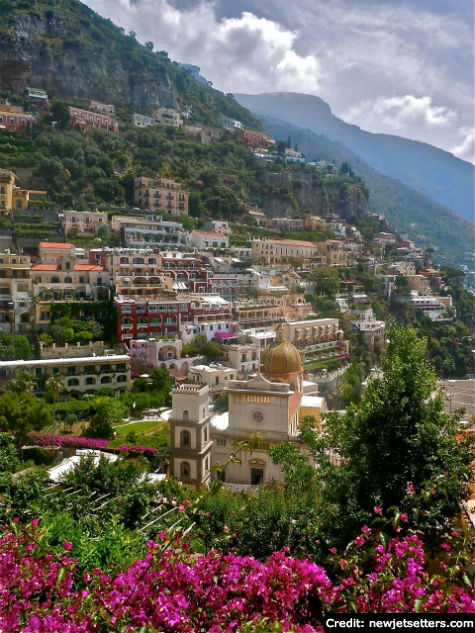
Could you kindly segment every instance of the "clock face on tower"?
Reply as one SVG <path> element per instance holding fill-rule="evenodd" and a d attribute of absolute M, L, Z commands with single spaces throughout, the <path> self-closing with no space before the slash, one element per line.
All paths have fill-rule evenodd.
<path fill-rule="evenodd" d="M 258 423 L 262 422 L 264 418 L 264 414 L 261 411 L 257 410 L 258 411 L 254 411 L 252 415 L 252 418 L 254 422 Z"/>

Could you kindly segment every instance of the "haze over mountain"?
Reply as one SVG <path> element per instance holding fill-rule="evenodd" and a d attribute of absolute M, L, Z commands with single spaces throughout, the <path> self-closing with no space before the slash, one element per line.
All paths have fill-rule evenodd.
<path fill-rule="evenodd" d="M 454 210 L 460 216 L 473 220 L 474 198 L 474 166 L 449 153 L 427 144 L 392 135 L 369 133 L 354 125 L 347 124 L 333 114 L 329 105 L 317 96 L 303 94 L 278 92 L 257 95 L 235 94 L 236 100 L 257 115 L 267 115 L 306 129 L 335 141 L 348 148 L 372 167 L 381 173 L 398 180 L 442 205 Z"/>
<path fill-rule="evenodd" d="M 440 251 L 434 255 L 437 260 L 460 264 L 473 262 L 473 242 L 474 228 L 472 223 L 458 215 L 453 211 L 437 203 L 398 181 L 382 174 L 370 166 L 345 146 L 330 140 L 325 136 L 319 136 L 309 130 L 266 116 L 261 116 L 261 121 L 266 132 L 277 140 L 291 139 L 292 144 L 296 144 L 309 160 L 326 160 L 340 165 L 345 161 L 349 163 L 356 174 L 362 178 L 369 189 L 369 203 L 372 211 L 385 215 L 393 228 L 401 233 L 406 233 L 419 244 L 423 246 L 434 246 Z"/>

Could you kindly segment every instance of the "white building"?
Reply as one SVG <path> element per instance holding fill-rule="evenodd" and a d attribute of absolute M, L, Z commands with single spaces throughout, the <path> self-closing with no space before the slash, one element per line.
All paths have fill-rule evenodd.
<path fill-rule="evenodd" d="M 216 232 L 210 232 L 198 230 L 193 230 L 190 235 L 190 243 L 199 250 L 213 249 L 218 248 L 225 249 L 229 247 L 229 239 L 228 235 Z"/>
<path fill-rule="evenodd" d="M 237 379 L 237 371 L 233 368 L 227 367 L 221 364 L 210 364 L 209 366 L 205 365 L 197 365 L 189 369 L 188 382 L 208 385 L 212 394 L 216 394 L 228 388 L 230 381 Z"/>

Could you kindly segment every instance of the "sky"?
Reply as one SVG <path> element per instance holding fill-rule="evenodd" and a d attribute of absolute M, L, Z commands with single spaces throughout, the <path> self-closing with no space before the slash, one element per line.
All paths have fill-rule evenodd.
<path fill-rule="evenodd" d="M 156 50 L 166 50 L 172 60 L 197 65 L 214 87 L 226 93 L 253 93 L 287 91 L 314 94 L 326 101 L 337 116 L 368 131 L 394 134 L 426 142 L 451 152 L 463 159 L 474 162 L 474 61 L 473 0 L 300 0 L 293 2 L 284 0 L 85 0 L 86 4 L 127 31 L 134 30 L 140 42 L 152 41 Z"/>

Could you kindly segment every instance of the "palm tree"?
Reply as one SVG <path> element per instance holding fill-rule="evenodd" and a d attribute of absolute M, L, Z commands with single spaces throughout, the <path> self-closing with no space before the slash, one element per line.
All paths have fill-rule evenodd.
<path fill-rule="evenodd" d="M 23 369 L 19 369 L 16 373 L 16 377 L 8 383 L 7 390 L 11 392 L 19 393 L 24 392 L 32 392 L 34 388 L 35 384 L 35 380 L 31 374 L 27 370 Z"/>

